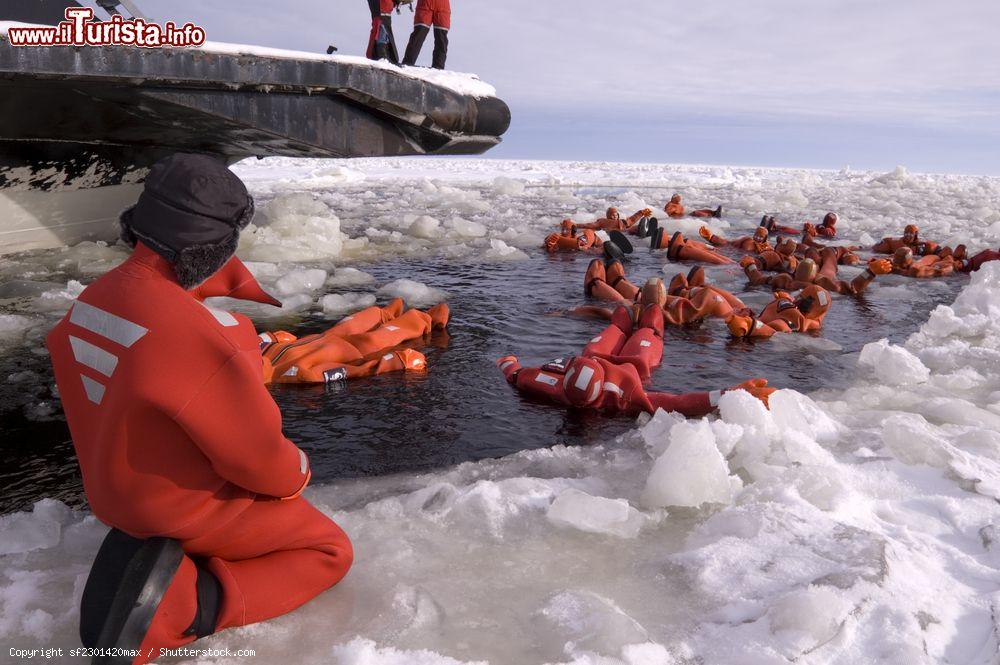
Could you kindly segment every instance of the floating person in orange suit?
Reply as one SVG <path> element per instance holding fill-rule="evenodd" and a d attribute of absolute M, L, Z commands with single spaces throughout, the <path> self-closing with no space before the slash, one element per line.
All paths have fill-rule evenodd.
<path fill-rule="evenodd" d="M 635 318 L 628 308 L 620 305 L 613 314 L 611 324 L 587 345 L 579 356 L 558 359 L 540 367 L 522 367 L 516 356 L 506 356 L 496 361 L 507 381 L 526 396 L 570 407 L 590 409 L 611 415 L 636 415 L 643 412 L 652 414 L 659 408 L 680 413 L 689 417 L 699 417 L 714 411 L 724 390 L 683 394 L 646 391 L 642 382 L 650 377 L 652 368 L 660 363 L 663 350 L 663 311 L 657 303 L 645 303 Z M 774 389 L 767 386 L 766 379 L 753 379 L 728 390 L 746 390 L 766 404 Z"/>
<path fill-rule="evenodd" d="M 698 218 L 721 218 L 722 214 L 722 209 L 721 205 L 714 210 L 706 208 L 694 210 L 687 214 L 683 204 L 681 195 L 675 193 L 671 198 L 664 208 L 665 213 L 671 218 L 678 219 L 687 216 Z"/>
<path fill-rule="evenodd" d="M 773 301 L 766 306 L 758 316 L 735 314 L 726 321 L 728 328 L 733 336 L 739 338 L 768 338 L 779 332 L 808 332 L 820 329 L 831 304 L 830 292 L 814 283 L 802 290 L 797 298 L 793 298 L 789 293 L 782 291 L 775 292 Z"/>

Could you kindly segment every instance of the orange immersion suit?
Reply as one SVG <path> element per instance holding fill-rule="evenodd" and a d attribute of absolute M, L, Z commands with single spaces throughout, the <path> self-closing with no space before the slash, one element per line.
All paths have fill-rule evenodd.
<path fill-rule="evenodd" d="M 659 408 L 680 413 L 689 417 L 700 417 L 714 410 L 723 391 L 676 394 L 646 391 L 643 382 L 662 358 L 663 314 L 658 306 L 649 306 L 641 310 L 635 318 L 625 306 L 619 306 L 612 315 L 612 323 L 588 343 L 580 356 L 555 360 L 541 367 L 522 367 L 515 356 L 506 356 L 496 361 L 508 382 L 530 397 L 567 406 L 597 410 L 609 414 L 635 415 L 644 412 L 652 414 Z M 773 389 L 766 387 L 766 380 L 755 379 L 738 386 L 766 402 Z"/>
<path fill-rule="evenodd" d="M 577 233 L 577 226 L 571 219 L 565 219 L 561 225 L 560 232 L 550 234 L 544 239 L 543 246 L 548 253 L 552 253 L 568 251 L 600 251 L 605 241 L 609 239 L 606 231 L 602 230 L 583 229 L 581 233 Z"/>
<path fill-rule="evenodd" d="M 726 318 L 736 309 L 743 309 L 743 303 L 729 292 L 713 286 L 705 286 L 702 282 L 697 286 L 689 288 L 684 275 L 678 275 L 671 284 L 678 283 L 677 277 L 682 278 L 684 289 L 668 294 L 664 289 L 657 303 L 662 306 L 665 322 L 671 325 L 684 325 L 697 322 L 710 317 Z M 638 300 L 642 290 L 627 280 L 621 262 L 614 262 L 606 267 L 601 260 L 595 259 L 589 265 L 584 281 L 584 294 L 599 299 L 615 302 L 632 303 Z M 584 306 L 571 310 L 571 314 L 588 318 L 611 319 L 612 312 L 600 307 Z"/>
<path fill-rule="evenodd" d="M 754 252 L 759 254 L 774 249 L 768 242 L 768 230 L 764 227 L 758 227 L 752 236 L 741 237 L 731 241 L 717 235 L 713 234 L 707 226 L 702 226 L 699 230 L 699 235 L 716 247 L 727 246 L 743 251 L 750 252 Z"/>
<path fill-rule="evenodd" d="M 576 228 L 581 229 L 612 231 L 626 231 L 635 225 L 639 220 L 652 214 L 652 210 L 647 208 L 636 212 L 631 216 L 625 219 L 621 218 L 617 208 L 611 207 L 606 212 L 606 216 L 591 223 L 575 224 Z"/>
<path fill-rule="evenodd" d="M 813 228 L 817 234 L 826 238 L 832 238 L 836 236 L 836 225 L 839 220 L 837 213 L 829 212 L 824 217 L 821 223 Z"/>
<path fill-rule="evenodd" d="M 900 247 L 893 253 L 892 266 L 892 273 L 898 275 L 914 278 L 930 278 L 947 276 L 954 272 L 957 261 L 950 256 L 942 257 L 934 254 L 926 255 L 915 261 L 913 250 L 909 247 Z"/>
<path fill-rule="evenodd" d="M 281 413 L 262 382 L 259 340 L 248 318 L 206 306 L 178 284 L 170 263 L 140 243 L 129 259 L 88 286 L 46 339 L 90 506 L 99 520 L 138 538 L 164 536 L 178 540 L 186 553 L 154 616 L 141 647 L 143 653 L 190 643 L 196 636 L 186 634 L 198 609 L 195 559 L 212 573 L 222 587 L 216 630 L 244 625 L 287 613 L 342 580 L 352 562 L 352 547 L 344 531 L 299 496 L 311 477 L 307 455 L 282 434 Z M 245 280 L 235 291 L 263 291 Z"/>
<path fill-rule="evenodd" d="M 687 240 L 683 236 L 681 232 L 676 232 L 671 236 L 667 236 L 665 229 L 661 227 L 651 238 L 651 249 L 666 249 L 668 258 L 675 261 L 698 261 L 715 264 L 731 264 L 733 260 L 716 252 L 714 248 L 703 243 Z"/>
<path fill-rule="evenodd" d="M 733 336 L 740 338 L 770 337 L 779 332 L 806 332 L 820 329 L 831 304 L 830 294 L 827 290 L 817 285 L 810 285 L 801 291 L 798 298 L 794 298 L 786 292 L 779 291 L 774 294 L 775 299 L 764 308 L 758 316 L 732 315 L 726 322 Z"/>
<path fill-rule="evenodd" d="M 297 338 L 287 333 L 264 333 L 260 335 L 264 367 L 265 383 L 323 383 L 399 371 L 426 369 L 426 359 L 422 353 L 411 348 L 390 350 L 394 347 L 427 336 L 436 328 L 443 328 L 447 323 L 449 311 L 446 304 L 439 304 L 425 312 L 414 309 L 402 313 L 403 303 L 397 299 L 387 307 L 371 307 L 347 317 L 324 333 Z"/>
<path fill-rule="evenodd" d="M 676 219 L 685 217 L 686 213 L 685 207 L 683 206 L 680 194 L 674 194 L 664 208 L 664 212 L 670 217 Z M 695 210 L 689 213 L 691 217 L 702 218 L 717 217 L 719 211 L 706 208 Z"/>

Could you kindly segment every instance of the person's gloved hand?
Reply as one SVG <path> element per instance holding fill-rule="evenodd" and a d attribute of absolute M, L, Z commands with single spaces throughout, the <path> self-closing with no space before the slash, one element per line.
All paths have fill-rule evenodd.
<path fill-rule="evenodd" d="M 509 362 L 517 362 L 518 358 L 513 355 L 509 355 L 502 357 L 496 361 L 496 366 L 501 367 Z"/>
<path fill-rule="evenodd" d="M 648 208 L 644 208 L 641 212 L 643 217 L 648 217 L 652 216 L 653 211 L 651 210 L 653 209 L 646 207 Z"/>
<path fill-rule="evenodd" d="M 803 227 L 803 230 L 805 234 L 811 237 L 815 237 L 817 234 L 816 228 L 812 223 L 806 222 Z"/>
<path fill-rule="evenodd" d="M 759 378 L 755 378 L 746 381 L 724 392 L 739 390 L 744 390 L 756 398 L 763 402 L 766 407 L 769 407 L 769 399 L 770 395 L 776 392 L 776 388 L 769 387 L 767 379 Z"/>
<path fill-rule="evenodd" d="M 871 259 L 868 264 L 868 270 L 872 272 L 875 275 L 884 275 L 892 273 L 892 262 L 888 259 Z"/>
<path fill-rule="evenodd" d="M 405 371 L 421 371 L 427 369 L 426 356 L 422 353 L 414 349 L 408 348 L 394 352 L 394 354 L 401 362 Z"/>
<path fill-rule="evenodd" d="M 711 240 L 712 234 L 710 230 L 707 226 L 701 226 L 699 230 L 699 235 L 707 240 Z"/>
<path fill-rule="evenodd" d="M 792 300 L 791 294 L 785 291 L 777 290 L 773 292 L 773 298 L 776 300 Z"/>
<path fill-rule="evenodd" d="M 746 337 L 749 333 L 753 324 L 753 319 L 749 316 L 734 315 L 726 319 L 726 324 L 733 336 L 739 338 Z"/>
<path fill-rule="evenodd" d="M 558 240 L 560 236 L 556 233 L 552 233 L 547 236 L 544 241 L 544 245 L 545 249 L 549 252 L 554 252 L 557 246 Z"/>
<path fill-rule="evenodd" d="M 740 267 L 744 269 L 744 270 L 752 265 L 755 266 L 757 265 L 757 261 L 754 257 L 747 255 L 742 258 L 739 263 Z"/>

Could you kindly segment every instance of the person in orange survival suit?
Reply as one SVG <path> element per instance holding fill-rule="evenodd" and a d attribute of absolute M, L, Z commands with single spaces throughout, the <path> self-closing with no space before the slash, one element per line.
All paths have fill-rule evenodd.
<path fill-rule="evenodd" d="M 723 391 L 675 394 L 645 391 L 643 380 L 649 378 L 651 369 L 662 359 L 663 312 L 656 304 L 646 304 L 634 322 L 629 309 L 623 306 L 615 310 L 611 324 L 587 345 L 580 356 L 555 360 L 541 367 L 522 367 L 516 357 L 511 355 L 499 359 L 497 363 L 509 383 L 528 396 L 571 407 L 592 409 L 609 414 L 636 415 L 642 412 L 653 414 L 659 408 L 669 411 L 676 411 L 688 417 L 700 417 L 714 410 Z M 731 389 L 744 389 L 766 403 L 774 389 L 768 387 L 766 379 L 753 379 Z"/>
<path fill-rule="evenodd" d="M 892 263 L 892 273 L 898 275 L 914 278 L 930 278 L 948 276 L 955 270 L 955 260 L 951 257 L 943 257 L 933 254 L 924 256 L 918 261 L 914 261 L 914 251 L 909 247 L 900 247 L 893 252 Z"/>
<path fill-rule="evenodd" d="M 550 234 L 543 240 L 543 246 L 548 253 L 575 251 L 594 252 L 603 253 L 608 259 L 620 260 L 633 251 L 632 245 L 621 231 L 612 231 L 584 229 L 578 234 L 577 225 L 570 219 L 566 219 L 561 223 L 560 232 Z"/>
<path fill-rule="evenodd" d="M 839 220 L 838 214 L 834 212 L 827 212 L 821 223 L 813 227 L 817 235 L 827 238 L 832 238 L 836 236 L 836 225 Z"/>
<path fill-rule="evenodd" d="M 265 383 L 323 383 L 393 372 L 426 369 L 426 358 L 419 351 L 409 348 L 393 350 L 396 346 L 428 336 L 433 329 L 445 329 L 449 315 L 448 305 L 441 303 L 424 312 L 414 309 L 403 312 L 403 300 L 396 299 L 386 307 L 371 307 L 347 317 L 324 333 L 298 338 L 286 332 L 260 334 Z"/>
<path fill-rule="evenodd" d="M 427 336 L 431 330 L 445 328 L 449 318 L 448 306 L 442 303 L 431 308 L 425 313 L 413 309 L 404 313 L 404 301 L 397 298 L 384 307 L 373 306 L 346 317 L 326 332 L 301 338 L 285 331 L 265 332 L 258 335 L 263 359 L 263 377 L 265 383 L 321 383 L 399 371 L 418 371 L 426 368 L 426 357 L 415 349 L 392 349 L 398 345 Z M 217 272 L 190 292 L 198 301 L 221 296 L 280 306 L 280 302 L 262 290 L 247 268 L 234 256 Z"/>
<path fill-rule="evenodd" d="M 801 231 L 795 228 L 782 225 L 781 226 L 773 215 L 764 215 L 761 220 L 759 226 L 763 227 L 772 235 L 782 234 L 791 235 L 798 235 Z"/>
<path fill-rule="evenodd" d="M 223 629 L 258 622 L 290 612 L 340 581 L 350 568 L 354 552 L 344 531 L 300 496 L 312 476 L 307 455 L 282 434 L 280 413 L 261 380 L 260 343 L 248 318 L 207 307 L 190 291 L 231 260 L 241 230 L 252 218 L 253 204 L 242 182 L 220 161 L 204 155 L 175 154 L 152 166 L 138 203 L 121 215 L 122 237 L 136 248 L 126 261 L 89 285 L 46 338 L 90 506 L 97 518 L 112 527 L 93 564 L 81 603 L 80 635 L 86 648 L 140 650 L 133 663 L 145 663 L 161 649 L 177 647 Z"/>
<path fill-rule="evenodd" d="M 603 268 L 603 264 L 595 260 L 588 271 L 591 286 L 588 295 L 625 304 L 633 308 L 633 314 L 637 314 L 643 303 L 657 303 L 662 309 L 665 322 L 671 325 L 678 326 L 699 322 L 712 317 L 725 319 L 737 311 L 746 311 L 745 305 L 729 292 L 713 286 L 702 286 L 683 290 L 683 295 L 669 294 L 661 279 L 653 277 L 640 289 L 624 280 L 627 285 L 623 289 L 623 281 L 617 280 L 614 289 L 598 275 L 598 267 Z M 570 310 L 568 314 L 575 317 L 611 320 L 615 312 L 599 306 L 584 305 Z M 630 299 L 622 294 L 625 289 L 636 292 Z M 608 267 L 612 270 L 621 263 L 615 263 Z"/>
<path fill-rule="evenodd" d="M 451 15 L 450 0 L 417 0 L 417 4 L 414 19 L 414 29 L 410 37 L 404 56 L 403 64 L 407 66 L 415 65 L 424 42 L 432 26 L 434 30 L 434 40 L 435 44 L 432 59 L 432 67 L 436 69 L 444 69 L 446 63 L 451 23 Z"/>
<path fill-rule="evenodd" d="M 570 219 L 564 219 L 561 224 L 559 233 L 550 233 L 543 241 L 543 246 L 547 252 L 552 253 L 563 251 L 600 251 L 604 242 L 602 235 L 606 235 L 606 232 L 601 234 L 586 228 L 582 233 L 578 233 L 577 225 Z"/>
<path fill-rule="evenodd" d="M 665 213 L 670 217 L 676 219 L 685 217 L 686 213 L 685 208 L 682 203 L 681 195 L 675 193 L 664 207 Z M 699 218 L 708 218 L 710 217 L 721 218 L 722 214 L 722 207 L 718 206 L 715 210 L 705 208 L 691 211 L 688 216 Z"/>
<path fill-rule="evenodd" d="M 834 270 L 833 277 L 820 271 L 819 267 L 812 258 L 806 258 L 799 262 L 793 274 L 781 273 L 770 276 L 763 275 L 751 257 L 744 257 L 740 264 L 744 269 L 751 286 L 767 285 L 777 290 L 787 291 L 804 289 L 811 284 L 817 284 L 830 291 L 846 295 L 859 295 L 864 292 L 877 275 L 889 274 L 892 270 L 891 262 L 885 259 L 872 259 L 865 270 L 850 282 L 836 279 L 836 254 L 827 248 L 827 257 L 832 258 Z"/>
<path fill-rule="evenodd" d="M 731 333 L 736 338 L 772 337 L 776 332 L 808 332 L 820 329 L 831 304 L 830 294 L 823 287 L 813 284 L 802 290 L 797 298 L 793 298 L 789 293 L 782 291 L 775 292 L 773 301 L 762 310 L 758 317 L 741 314 L 735 314 L 725 321 Z"/>
<path fill-rule="evenodd" d="M 740 250 L 759 254 L 774 248 L 768 243 L 768 231 L 766 227 L 762 226 L 758 226 L 754 231 L 753 235 L 738 238 L 734 240 L 727 240 L 719 235 L 713 234 L 707 226 L 702 226 L 699 230 L 699 235 L 716 247 L 728 246 Z"/>
<path fill-rule="evenodd" d="M 854 253 L 862 247 L 850 245 L 829 245 L 819 242 L 815 239 L 818 234 L 817 227 L 808 222 L 804 224 L 801 242 L 797 243 L 797 251 L 801 253 L 807 253 L 811 250 L 815 250 L 820 251 L 828 248 L 837 251 L 838 263 L 845 265 L 853 265 L 860 262 L 860 258 Z"/>
<path fill-rule="evenodd" d="M 667 249 L 667 255 L 670 260 L 677 261 L 698 261 L 715 264 L 731 264 L 733 260 L 716 252 L 714 248 L 703 243 L 686 240 L 681 232 L 676 232 L 668 239 L 665 229 L 661 227 L 652 235 L 650 245 L 652 249 Z"/>
<path fill-rule="evenodd" d="M 576 224 L 577 229 L 582 229 L 629 232 L 645 238 L 646 230 L 638 225 L 644 220 L 647 220 L 646 224 L 648 227 L 648 221 L 652 214 L 652 209 L 646 208 L 638 211 L 626 219 L 622 219 L 617 208 L 609 207 L 606 212 L 606 216 L 593 222 L 580 224 Z"/>
<path fill-rule="evenodd" d="M 962 243 L 953 249 L 931 241 L 925 241 L 920 238 L 918 226 L 909 223 L 904 229 L 903 235 L 899 238 L 885 237 L 871 248 L 874 253 L 894 254 L 899 248 L 908 247 L 918 256 L 936 255 L 942 258 L 952 257 L 957 260 L 963 260 L 967 258 L 966 246 Z"/>
<path fill-rule="evenodd" d="M 659 278 L 651 278 L 642 289 L 629 282 L 620 261 L 613 261 L 606 264 L 596 259 L 590 262 L 584 280 L 584 294 L 602 300 L 627 303 L 639 302 L 641 295 L 649 302 L 658 302 L 663 308 L 667 323 L 674 325 L 683 325 L 712 317 L 726 318 L 735 310 L 745 309 L 745 304 L 729 292 L 716 286 L 705 284 L 704 268 L 697 266 L 686 276 L 680 273 L 675 275 L 668 291 Z M 584 306 L 571 310 L 570 315 L 609 320 L 611 312 L 601 307 Z"/>

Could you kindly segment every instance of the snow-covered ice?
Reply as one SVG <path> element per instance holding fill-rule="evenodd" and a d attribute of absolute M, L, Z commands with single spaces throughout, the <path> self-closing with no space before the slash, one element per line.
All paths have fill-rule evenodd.
<path fill-rule="evenodd" d="M 665 412 L 640 418 L 633 432 L 583 448 L 558 446 L 417 474 L 340 481 L 308 489 L 306 496 L 345 528 L 355 542 L 356 564 L 342 585 L 286 617 L 208 638 L 205 647 L 254 648 L 260 663 L 333 663 L 358 665 L 551 664 L 607 665 L 773 663 L 996 663 L 1000 645 L 1000 305 L 1000 266 L 994 262 L 975 275 L 953 303 L 940 305 L 902 345 L 873 339 L 848 369 L 846 387 L 807 395 L 786 388 L 773 395 L 770 412 L 744 392 L 724 394 L 719 415 L 688 422 Z M 284 288 L 308 310 L 345 311 L 377 294 L 425 306 L 448 297 L 432 284 L 397 280 L 383 284 L 361 271 L 366 260 L 427 255 L 473 263 L 493 252 L 534 248 L 562 211 L 585 220 L 604 211 L 581 191 L 591 186 L 622 188 L 604 199 L 629 211 L 645 203 L 634 187 L 665 194 L 647 204 L 655 208 L 676 188 L 690 202 L 725 201 L 742 215 L 838 211 L 850 239 L 879 237 L 912 221 L 930 237 L 967 240 L 974 251 L 998 240 L 1000 180 L 911 174 L 902 169 L 883 174 L 693 166 L 570 164 L 443 159 L 430 170 L 411 160 L 366 160 L 350 166 L 364 177 L 312 191 L 308 186 L 330 163 L 267 160 L 236 165 L 267 213 L 244 249 L 265 288 Z M 76 646 L 77 606 L 88 567 L 105 531 L 92 517 L 46 499 L 29 512 L 0 516 L 0 635 L 5 646 Z M 65 275 L 96 274 L 125 256 L 122 249 L 92 244 L 46 255 L 23 257 L 0 269 L 4 284 L 16 280 L 0 321 L 0 349 L 39 348 L 42 333 L 79 289 Z M 887 288 L 933 298 L 934 286 L 887 280 Z M 533 196 L 539 215 L 527 215 L 511 201 Z M 300 223 L 310 236 L 305 241 L 293 232 Z"/>

